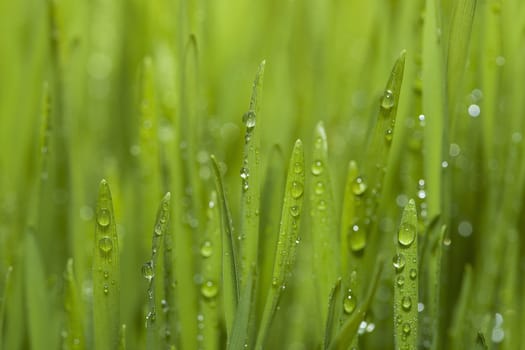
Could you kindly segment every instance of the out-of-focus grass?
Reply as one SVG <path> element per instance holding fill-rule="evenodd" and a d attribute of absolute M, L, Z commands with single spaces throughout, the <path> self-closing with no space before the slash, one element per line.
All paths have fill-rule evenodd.
<path fill-rule="evenodd" d="M 395 269 L 382 267 L 380 256 L 389 264 L 394 256 L 401 213 L 413 197 L 417 218 L 417 299 L 410 310 L 417 311 L 417 334 L 410 332 L 410 346 L 416 340 L 419 348 L 517 348 L 524 342 L 520 326 L 525 319 L 524 290 L 520 277 L 523 263 L 523 207 L 525 176 L 523 141 L 525 105 L 520 84 L 525 73 L 525 8 L 520 0 L 335 1 L 231 2 L 145 1 L 0 1 L 0 80 L 0 347 L 8 349 L 123 347 L 134 349 L 154 344 L 181 349 L 214 349 L 244 345 L 287 349 L 357 347 L 361 349 L 394 349 L 394 334 L 404 331 L 395 325 Z M 154 305 L 158 315 L 155 329 L 146 329 L 148 283 L 142 278 L 141 265 L 151 258 L 151 229 L 159 199 L 171 191 L 170 223 L 152 248 L 159 250 Z M 100 226 L 100 200 L 97 210 L 97 186 L 102 177 L 111 184 L 113 203 L 109 227 Z M 265 59 L 264 84 L 251 85 L 259 63 Z M 299 165 L 284 160 L 299 137 L 303 141 L 292 153 Z M 99 249 L 100 240 L 110 238 L 112 256 Z M 297 149 L 304 148 L 304 174 L 293 169 L 301 167 Z"/>

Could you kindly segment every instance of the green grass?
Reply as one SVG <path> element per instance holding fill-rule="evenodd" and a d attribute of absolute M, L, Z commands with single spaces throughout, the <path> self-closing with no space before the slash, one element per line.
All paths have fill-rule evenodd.
<path fill-rule="evenodd" d="M 523 147 L 525 105 L 522 84 L 525 71 L 525 7 L 520 0 L 324 1 L 247 2 L 160 1 L 0 1 L 0 47 L 2 51 L 0 103 L 0 349 L 362 349 L 524 349 L 525 287 L 521 277 L 524 264 L 525 155 Z"/>

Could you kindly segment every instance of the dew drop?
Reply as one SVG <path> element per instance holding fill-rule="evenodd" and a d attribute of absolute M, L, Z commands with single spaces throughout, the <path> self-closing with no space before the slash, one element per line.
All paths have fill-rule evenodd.
<path fill-rule="evenodd" d="M 409 323 L 407 322 L 408 323 L 404 323 L 402 327 L 402 330 L 405 335 L 409 335 L 411 331 L 411 327 Z"/>
<path fill-rule="evenodd" d="M 409 273 L 410 278 L 413 280 L 417 277 L 417 270 L 415 269 L 411 269 Z"/>
<path fill-rule="evenodd" d="M 246 180 L 248 179 L 249 175 L 249 170 L 247 168 L 243 167 L 240 171 L 240 175 L 241 179 Z"/>
<path fill-rule="evenodd" d="M 367 186 L 362 177 L 359 176 L 353 181 L 352 186 L 352 192 L 356 195 L 360 196 L 363 195 L 367 188 Z"/>
<path fill-rule="evenodd" d="M 317 182 L 315 186 L 315 190 L 314 190 L 316 194 L 320 195 L 324 193 L 325 187 L 324 183 L 320 181 L 318 182 Z"/>
<path fill-rule="evenodd" d="M 103 236 L 100 240 L 99 239 L 98 246 L 100 250 L 103 254 L 110 254 L 113 248 L 113 243 L 112 239 L 108 236 Z"/>
<path fill-rule="evenodd" d="M 109 210 L 105 208 L 101 208 L 97 213 L 97 222 L 101 227 L 105 227 L 109 226 L 111 219 Z"/>
<path fill-rule="evenodd" d="M 326 210 L 327 206 L 326 201 L 324 200 L 319 200 L 318 204 L 317 205 L 317 209 L 322 211 Z"/>
<path fill-rule="evenodd" d="M 396 271 L 397 272 L 398 272 L 402 271 L 405 266 L 406 261 L 404 255 L 399 253 L 393 257 L 393 265 Z"/>
<path fill-rule="evenodd" d="M 104 284 L 103 289 L 104 294 L 107 295 L 109 292 L 109 286 L 106 284 Z"/>
<path fill-rule="evenodd" d="M 411 306 L 412 306 L 411 299 L 409 296 L 406 296 L 402 298 L 401 305 L 403 309 L 403 310 L 407 311 L 410 310 Z"/>
<path fill-rule="evenodd" d="M 416 234 L 416 230 L 414 226 L 411 224 L 407 222 L 403 222 L 400 227 L 398 233 L 398 240 L 401 245 L 405 246 L 409 246 L 414 242 Z"/>
<path fill-rule="evenodd" d="M 350 314 L 355 310 L 356 304 L 356 300 L 351 289 L 349 289 L 343 302 L 343 306 L 345 313 Z"/>
<path fill-rule="evenodd" d="M 155 275 L 152 261 L 147 261 L 149 262 L 144 263 L 142 267 L 142 273 L 144 277 L 145 278 L 149 281 L 151 281 Z"/>
<path fill-rule="evenodd" d="M 252 131 L 256 124 L 256 115 L 254 111 L 252 110 L 250 110 L 243 115 L 243 123 L 246 125 L 247 131 Z"/>
<path fill-rule="evenodd" d="M 162 234 L 162 226 L 161 224 L 157 224 L 156 226 L 155 224 L 154 232 L 156 236 L 161 236 Z"/>
<path fill-rule="evenodd" d="M 303 195 L 304 189 L 303 185 L 299 182 L 295 181 L 292 184 L 291 193 L 293 198 L 297 199 L 301 197 Z"/>
<path fill-rule="evenodd" d="M 290 209 L 290 214 L 294 217 L 298 217 L 300 214 L 298 206 L 291 206 Z"/>
<path fill-rule="evenodd" d="M 324 168 L 323 162 L 320 160 L 315 160 L 312 165 L 311 170 L 312 174 L 318 176 L 316 175 L 320 175 L 323 172 Z"/>
<path fill-rule="evenodd" d="M 204 297 L 209 299 L 214 297 L 217 295 L 218 289 L 217 285 L 213 282 L 213 281 L 209 280 L 202 284 L 201 288 L 201 292 Z"/>
<path fill-rule="evenodd" d="M 392 91 L 388 89 L 386 91 L 385 89 L 381 102 L 381 107 L 384 109 L 391 109 L 394 105 L 394 95 Z"/>
<path fill-rule="evenodd" d="M 404 276 L 402 275 L 398 275 L 396 279 L 396 284 L 397 282 L 398 287 L 400 287 L 404 286 L 405 280 Z"/>
<path fill-rule="evenodd" d="M 301 162 L 295 162 L 294 167 L 294 169 L 293 167 L 295 173 L 298 174 L 299 174 L 303 172 L 303 166 Z"/>
<path fill-rule="evenodd" d="M 393 138 L 393 130 L 390 128 L 385 131 L 385 139 L 387 142 L 391 142 Z"/>
<path fill-rule="evenodd" d="M 201 256 L 206 258 L 211 256 L 213 253 L 213 247 L 211 242 L 207 240 L 203 242 L 200 248 L 200 250 Z"/>
<path fill-rule="evenodd" d="M 104 271 L 103 274 L 104 278 L 107 279 L 109 278 L 109 272 L 108 271 Z"/>
<path fill-rule="evenodd" d="M 366 245 L 366 233 L 364 229 L 357 224 L 354 224 L 350 229 L 348 234 L 349 236 L 349 242 L 351 250 L 355 252 L 358 252 L 364 249 Z"/>

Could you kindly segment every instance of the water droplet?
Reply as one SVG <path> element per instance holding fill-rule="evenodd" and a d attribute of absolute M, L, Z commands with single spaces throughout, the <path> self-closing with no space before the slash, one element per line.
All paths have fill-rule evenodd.
<path fill-rule="evenodd" d="M 113 243 L 112 239 L 108 236 L 103 236 L 100 240 L 99 239 L 98 246 L 100 250 L 103 254 L 110 254 L 113 248 Z"/>
<path fill-rule="evenodd" d="M 299 210 L 298 206 L 291 206 L 290 208 L 290 212 L 293 217 L 298 217 L 300 213 Z"/>
<path fill-rule="evenodd" d="M 203 283 L 201 287 L 201 291 L 202 295 L 206 298 L 212 298 L 216 296 L 218 291 L 218 287 L 217 286 L 213 281 L 209 280 L 204 283 Z"/>
<path fill-rule="evenodd" d="M 351 289 L 349 289 L 345 298 L 343 302 L 343 306 L 345 313 L 350 314 L 354 311 L 356 306 L 356 302 L 355 298 Z"/>
<path fill-rule="evenodd" d="M 388 89 L 386 91 L 385 89 L 381 102 L 381 107 L 384 109 L 391 109 L 394 105 L 395 101 L 394 100 L 394 95 L 392 91 Z"/>
<path fill-rule="evenodd" d="M 103 289 L 104 294 L 107 295 L 109 292 L 109 286 L 106 284 L 104 284 Z"/>
<path fill-rule="evenodd" d="M 211 256 L 213 253 L 213 249 L 212 245 L 210 241 L 207 240 L 203 242 L 200 248 L 200 250 L 201 256 L 206 258 Z"/>
<path fill-rule="evenodd" d="M 108 209 L 104 208 L 101 208 L 97 213 L 97 222 L 101 227 L 105 227 L 109 226 L 111 219 L 110 213 Z"/>
<path fill-rule="evenodd" d="M 145 278 L 149 281 L 151 281 L 153 278 L 155 274 L 152 261 L 147 261 L 149 262 L 144 263 L 142 267 L 142 273 L 144 277 Z"/>
<path fill-rule="evenodd" d="M 320 160 L 315 160 L 312 165 L 311 170 L 312 174 L 318 176 L 316 175 L 320 175 L 323 172 L 324 168 L 323 162 Z"/>
<path fill-rule="evenodd" d="M 240 175 L 241 179 L 246 180 L 248 179 L 249 175 L 249 170 L 247 168 L 243 167 L 240 171 Z"/>
<path fill-rule="evenodd" d="M 404 296 L 402 299 L 401 304 L 402 308 L 407 311 L 410 310 L 411 306 L 412 306 L 411 299 L 409 296 Z"/>
<path fill-rule="evenodd" d="M 247 191 L 249 188 L 249 184 L 247 180 L 242 180 L 242 187 L 243 191 Z"/>
<path fill-rule="evenodd" d="M 108 271 L 104 271 L 103 274 L 104 278 L 107 279 L 109 278 L 109 272 Z"/>
<path fill-rule="evenodd" d="M 385 131 L 385 139 L 387 142 L 391 142 L 393 138 L 393 130 L 390 128 Z"/>
<path fill-rule="evenodd" d="M 353 181 L 352 186 L 352 192 L 356 195 L 360 196 L 361 195 L 366 191 L 367 187 L 367 186 L 362 177 L 359 176 Z"/>
<path fill-rule="evenodd" d="M 303 172 L 303 166 L 301 162 L 295 162 L 294 167 L 294 172 L 297 174 L 299 174 Z"/>
<path fill-rule="evenodd" d="M 162 226 L 161 224 L 157 224 L 156 226 L 155 224 L 154 232 L 156 236 L 161 236 L 162 234 Z"/>
<path fill-rule="evenodd" d="M 479 105 L 475 104 L 470 104 L 468 108 L 468 113 L 471 117 L 475 118 L 479 117 L 480 113 L 480 109 Z"/>
<path fill-rule="evenodd" d="M 317 209 L 322 211 L 326 210 L 327 206 L 326 201 L 324 200 L 319 200 L 318 204 L 317 205 Z"/>
<path fill-rule="evenodd" d="M 366 245 L 366 233 L 364 229 L 357 224 L 354 224 L 350 229 L 348 233 L 349 237 L 349 242 L 351 250 L 355 252 L 358 252 L 364 249 Z"/>
<path fill-rule="evenodd" d="M 399 275 L 398 277 L 397 275 L 396 282 L 399 287 L 402 287 L 404 285 L 405 281 L 405 279 L 403 275 Z"/>
<path fill-rule="evenodd" d="M 404 255 L 399 253 L 393 257 L 393 265 L 396 271 L 397 272 L 398 272 L 402 271 L 405 266 L 406 261 Z"/>
<path fill-rule="evenodd" d="M 324 193 L 325 187 L 324 183 L 320 181 L 318 182 L 317 182 L 315 186 L 315 190 L 314 190 L 316 194 L 320 195 Z"/>
<path fill-rule="evenodd" d="M 458 232 L 461 236 L 465 237 L 469 237 L 472 233 L 473 229 L 472 224 L 468 221 L 461 221 L 458 226 Z"/>
<path fill-rule="evenodd" d="M 252 110 L 250 110 L 244 114 L 243 117 L 243 122 L 246 126 L 248 132 L 252 131 L 256 124 L 256 115 L 254 111 Z"/>
<path fill-rule="evenodd" d="M 410 278 L 413 280 L 417 277 L 417 270 L 415 269 L 411 269 L 409 273 Z"/>
<path fill-rule="evenodd" d="M 398 240 L 401 245 L 405 246 L 409 246 L 414 242 L 416 234 L 416 229 L 412 224 L 407 222 L 403 222 L 400 227 L 398 233 Z"/>
<path fill-rule="evenodd" d="M 409 335 L 411 330 L 411 327 L 409 323 L 404 323 L 402 327 L 402 330 L 405 335 Z"/>
<path fill-rule="evenodd" d="M 304 189 L 303 185 L 299 182 L 295 181 L 292 184 L 291 193 L 293 197 L 293 198 L 297 199 L 301 197 L 303 195 Z"/>

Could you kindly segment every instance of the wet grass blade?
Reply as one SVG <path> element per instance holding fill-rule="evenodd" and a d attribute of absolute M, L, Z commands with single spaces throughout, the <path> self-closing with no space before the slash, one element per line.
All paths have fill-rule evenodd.
<path fill-rule="evenodd" d="M 265 63 L 264 60 L 260 65 L 253 84 L 253 89 L 249 109 L 243 116 L 243 122 L 246 128 L 245 137 L 242 166 L 240 172 L 242 184 L 240 215 L 241 219 L 239 232 L 240 242 L 240 259 L 239 261 L 241 269 L 240 274 L 240 283 L 241 293 L 244 286 L 244 280 L 247 280 L 251 270 L 251 266 L 257 262 L 257 257 L 259 234 L 260 181 L 260 141 L 258 121 L 259 115 L 259 101 L 261 94 Z"/>
<path fill-rule="evenodd" d="M 73 268 L 73 259 L 69 259 L 67 263 L 65 275 L 66 288 L 65 301 L 65 308 L 67 315 L 67 331 L 66 348 L 69 349 L 76 350 L 87 349 L 84 331 L 84 326 L 85 314 L 77 281 Z"/>
<path fill-rule="evenodd" d="M 326 133 L 322 121 L 315 127 L 314 138 L 313 157 L 311 167 L 312 178 L 309 182 L 310 186 L 310 201 L 311 229 L 313 249 L 313 257 L 314 275 L 317 282 L 317 288 L 318 300 L 325 300 L 329 296 L 333 283 L 340 275 L 340 262 L 336 255 L 340 246 L 335 223 L 335 208 L 332 190 L 330 173 L 328 165 L 328 150 Z M 326 324 L 327 311 L 323 304 L 321 304 L 321 315 L 320 320 L 322 325 Z"/>
<path fill-rule="evenodd" d="M 449 346 L 454 349 L 468 348 L 470 345 L 465 336 L 472 331 L 471 322 L 468 318 L 468 309 L 472 295 L 472 269 L 470 265 L 467 265 L 464 272 L 459 296 L 453 317 L 449 335 Z"/>
<path fill-rule="evenodd" d="M 302 211 L 304 188 L 305 173 L 304 168 L 304 154 L 302 140 L 297 140 L 294 146 L 289 164 L 282 209 L 281 222 L 274 261 L 272 282 L 268 294 L 257 336 L 255 350 L 263 349 L 268 330 L 273 318 L 281 295 L 286 285 L 288 275 L 294 262 L 296 247 L 299 241 L 299 227 Z"/>
<path fill-rule="evenodd" d="M 347 320 L 342 325 L 327 349 L 336 350 L 348 349 L 357 333 L 359 326 L 364 319 L 367 312 L 376 293 L 383 268 L 384 263 L 382 258 L 379 257 L 374 271 L 369 282 L 369 287 L 362 302 L 355 308 L 355 310 Z"/>
<path fill-rule="evenodd" d="M 109 186 L 106 180 L 101 180 L 95 214 L 96 220 L 94 241 L 93 264 L 93 302 L 94 336 L 94 347 L 98 350 L 117 348 L 119 343 L 120 315 L 120 273 L 118 235 L 117 235 L 112 198 Z"/>
<path fill-rule="evenodd" d="M 53 301 L 48 288 L 43 288 L 46 284 L 45 273 L 43 267 L 42 259 L 33 235 L 29 234 L 26 238 L 25 255 L 25 291 L 29 337 L 29 344 L 31 349 L 37 349 L 41 348 L 50 349 L 57 349 L 59 344 L 58 321 L 55 314 L 51 312 Z"/>
<path fill-rule="evenodd" d="M 177 304 L 174 292 L 175 283 L 175 279 L 173 271 L 173 237 L 171 220 L 169 220 L 164 234 L 163 247 L 163 254 L 164 294 L 164 298 L 162 302 L 163 313 L 165 318 L 165 324 L 164 335 L 165 347 L 169 348 L 177 342 L 176 335 L 177 334 L 175 325 Z"/>
<path fill-rule="evenodd" d="M 158 302 L 156 289 L 158 283 L 155 275 L 159 275 L 162 269 L 157 265 L 158 255 L 160 250 L 169 225 L 170 205 L 171 194 L 168 191 L 163 198 L 157 212 L 157 216 L 153 231 L 152 237 L 151 258 L 143 265 L 142 270 L 143 277 L 148 281 L 147 297 L 148 311 L 146 318 L 147 338 L 147 344 L 148 348 L 159 348 L 159 332 L 156 321 L 157 319 L 157 304 Z"/>
<path fill-rule="evenodd" d="M 249 310 L 252 308 L 255 283 L 256 276 L 255 275 L 255 265 L 252 265 L 252 271 L 247 277 L 247 284 L 243 290 L 240 298 L 231 333 L 230 337 L 228 339 L 227 349 L 231 350 L 244 349 L 248 349 L 253 347 L 253 338 L 250 337 L 250 316 Z"/>
<path fill-rule="evenodd" d="M 418 349 L 418 307 L 419 295 L 418 290 L 419 270 L 418 272 L 417 216 L 415 202 L 411 199 L 405 207 L 403 212 L 397 237 L 396 254 L 393 259 L 393 263 L 395 271 L 394 292 L 394 335 L 395 347 L 398 349 Z"/>
<path fill-rule="evenodd" d="M 211 167 L 214 174 L 221 212 L 222 250 L 222 267 L 223 299 L 226 324 L 228 333 L 231 331 L 239 297 L 238 275 L 237 266 L 238 266 L 235 245 L 234 231 L 232 218 L 225 192 L 221 173 L 216 158 L 212 154 L 211 159 Z"/>
<path fill-rule="evenodd" d="M 342 285 L 342 279 L 338 278 L 331 290 L 329 297 L 328 308 L 325 332 L 323 340 L 322 348 L 327 349 L 336 333 L 339 327 L 338 321 L 340 317 L 341 311 L 341 305 L 343 302 L 343 297 L 341 283 Z"/>
<path fill-rule="evenodd" d="M 201 287 L 199 323 L 199 335 L 203 349 L 212 350 L 216 350 L 220 349 L 220 343 L 221 335 L 219 307 L 220 304 L 218 296 L 223 292 L 220 289 L 220 283 L 222 275 L 221 264 L 222 260 L 221 251 L 221 226 L 220 209 L 217 200 L 217 195 L 214 190 L 210 196 L 209 204 L 207 210 L 207 225 L 205 233 L 200 242 L 201 272 L 203 283 Z"/>

